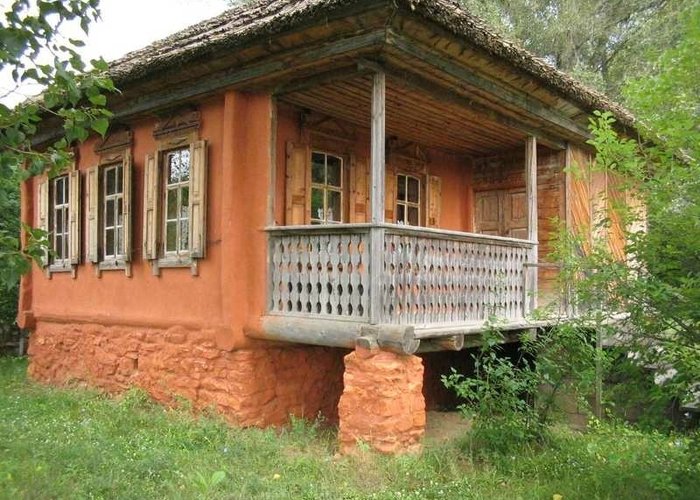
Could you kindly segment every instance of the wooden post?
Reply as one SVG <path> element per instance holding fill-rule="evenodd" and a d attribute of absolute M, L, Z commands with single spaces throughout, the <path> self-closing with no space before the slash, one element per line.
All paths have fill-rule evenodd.
<path fill-rule="evenodd" d="M 537 208 L 538 204 L 537 199 L 538 192 L 537 183 L 537 142 L 535 136 L 528 136 L 526 140 L 525 155 L 525 179 L 527 199 L 528 235 L 528 240 L 535 242 L 530 259 L 531 264 L 537 264 L 538 260 L 538 212 Z M 538 288 L 537 277 L 538 270 L 536 266 L 530 266 L 528 272 L 527 287 L 526 291 L 529 295 L 528 306 L 526 313 L 533 311 L 537 306 L 537 292 Z"/>
<path fill-rule="evenodd" d="M 385 94 L 386 88 L 385 75 L 381 70 L 374 74 L 372 95 L 371 138 L 371 185 L 370 198 L 371 214 L 370 221 L 373 226 L 370 231 L 370 324 L 377 324 L 381 322 L 382 300 L 382 285 L 384 242 L 384 229 L 378 226 L 384 222 L 385 206 Z"/>

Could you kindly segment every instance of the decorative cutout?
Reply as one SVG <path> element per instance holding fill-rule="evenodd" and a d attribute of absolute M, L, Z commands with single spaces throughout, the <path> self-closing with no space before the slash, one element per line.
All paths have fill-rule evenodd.
<path fill-rule="evenodd" d="M 153 135 L 159 139 L 169 135 L 178 134 L 185 132 L 195 131 L 199 129 L 200 125 L 200 111 L 190 111 L 174 115 L 163 121 L 156 123 L 154 130 Z"/>
<path fill-rule="evenodd" d="M 420 145 L 413 142 L 391 137 L 387 143 L 387 163 L 389 163 L 398 171 L 411 174 L 427 174 L 427 168 L 428 158 L 426 152 Z"/>
<path fill-rule="evenodd" d="M 524 263 L 528 262 L 529 249 L 524 246 L 515 246 L 490 240 L 482 242 L 467 240 L 463 241 L 418 235 L 387 234 L 385 238 L 384 259 L 384 278 L 382 286 L 383 322 L 387 323 L 420 325 L 459 324 L 487 320 L 491 315 L 510 320 L 523 318 L 524 294 Z"/>
<path fill-rule="evenodd" d="M 123 151 L 131 148 L 132 142 L 132 134 L 131 130 L 126 129 L 124 130 L 112 132 L 105 137 L 95 148 L 95 152 L 100 155 L 108 156 L 116 152 L 123 153 Z M 102 160 L 101 163 L 105 163 Z"/>
<path fill-rule="evenodd" d="M 270 235 L 271 258 L 271 280 L 270 309 L 272 313 L 333 317 L 340 317 L 365 320 L 369 317 L 368 234 L 306 234 L 295 235 Z"/>

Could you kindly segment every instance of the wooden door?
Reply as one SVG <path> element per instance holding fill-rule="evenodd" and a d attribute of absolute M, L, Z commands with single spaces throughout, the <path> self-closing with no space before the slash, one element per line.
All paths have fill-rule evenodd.
<path fill-rule="evenodd" d="M 527 239 L 528 230 L 527 225 L 527 197 L 524 189 L 510 189 L 506 190 L 492 190 L 475 193 L 475 228 L 476 232 L 489 235 L 504 236 L 522 239 Z"/>

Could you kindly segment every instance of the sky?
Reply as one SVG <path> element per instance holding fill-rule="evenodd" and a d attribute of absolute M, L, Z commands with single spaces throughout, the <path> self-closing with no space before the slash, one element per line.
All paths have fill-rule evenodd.
<path fill-rule="evenodd" d="M 150 43 L 165 37 L 199 21 L 213 17 L 229 7 L 225 0 L 101 0 L 100 5 L 102 20 L 92 24 L 84 47 L 79 50 L 86 61 L 100 56 L 109 61 L 116 59 L 128 52 L 144 47 Z M 24 88 L 0 99 L 3 104 L 11 106 L 21 101 L 29 95 L 38 93 L 38 88 Z M 11 86 L 10 71 L 6 68 L 0 75 L 0 95 L 5 94 Z M 9 4 L 10 0 L 0 0 L 3 13 Z M 64 34 L 74 37 L 79 31 Z"/>

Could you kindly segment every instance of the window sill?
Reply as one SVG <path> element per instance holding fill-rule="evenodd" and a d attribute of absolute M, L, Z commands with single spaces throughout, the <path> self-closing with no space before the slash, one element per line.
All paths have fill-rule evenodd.
<path fill-rule="evenodd" d="M 198 276 L 198 259 L 194 259 L 189 256 L 183 257 L 171 256 L 167 256 L 151 262 L 153 263 L 153 275 L 160 275 L 160 268 L 190 268 L 192 276 Z"/>
<path fill-rule="evenodd" d="M 76 266 L 71 264 L 71 263 L 67 261 L 60 263 L 53 263 L 46 267 L 46 274 L 49 279 L 53 273 L 71 273 L 71 275 L 74 279 L 76 276 Z"/>
<path fill-rule="evenodd" d="M 103 271 L 124 271 L 127 277 L 131 277 L 131 263 L 120 259 L 109 259 L 99 262 L 96 266 L 96 273 L 98 277 L 100 276 Z"/>

